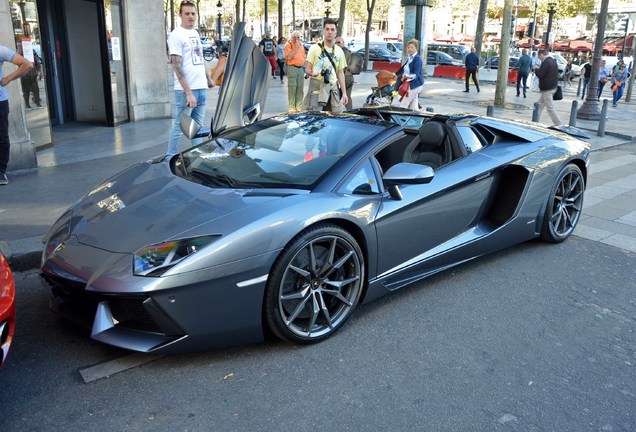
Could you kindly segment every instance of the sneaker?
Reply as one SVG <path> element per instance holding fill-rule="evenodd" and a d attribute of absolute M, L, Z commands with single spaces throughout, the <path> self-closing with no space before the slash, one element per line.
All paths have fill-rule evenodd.
<path fill-rule="evenodd" d="M 611 106 L 616 107 L 617 107 L 617 104 L 615 103 Z"/>
<path fill-rule="evenodd" d="M 481 92 L 480 91 L 479 87 L 478 89 L 477 87 L 477 93 Z"/>
<path fill-rule="evenodd" d="M 43 109 L 44 107 L 40 104 L 38 104 L 36 105 L 37 109 Z"/>
<path fill-rule="evenodd" d="M 26 109 L 26 111 L 30 111 L 34 109 L 30 106 L 27 106 Z"/>
<path fill-rule="evenodd" d="M 518 93 L 517 92 L 516 97 L 519 97 L 521 95 Z"/>
<path fill-rule="evenodd" d="M 2 173 L 1 175 L 0 173 L 0 185 L 7 185 L 9 182 L 8 178 L 7 178 L 6 174 Z"/>
<path fill-rule="evenodd" d="M 468 93 L 469 92 L 468 88 L 467 90 L 462 91 Z"/>

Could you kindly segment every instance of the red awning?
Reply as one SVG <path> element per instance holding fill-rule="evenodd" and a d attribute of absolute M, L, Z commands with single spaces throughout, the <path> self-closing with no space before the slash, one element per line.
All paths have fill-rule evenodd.
<path fill-rule="evenodd" d="M 569 47 L 570 51 L 592 51 L 593 46 L 592 42 L 588 41 L 580 40 L 571 40 L 569 43 Z"/>

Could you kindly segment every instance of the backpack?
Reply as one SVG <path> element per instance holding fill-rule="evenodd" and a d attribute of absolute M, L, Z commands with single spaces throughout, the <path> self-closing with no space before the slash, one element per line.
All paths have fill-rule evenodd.
<path fill-rule="evenodd" d="M 350 64 L 348 64 L 348 68 L 349 70 L 353 75 L 357 75 L 361 73 L 362 69 L 363 61 L 363 57 L 361 54 L 357 53 L 351 53 Z"/>

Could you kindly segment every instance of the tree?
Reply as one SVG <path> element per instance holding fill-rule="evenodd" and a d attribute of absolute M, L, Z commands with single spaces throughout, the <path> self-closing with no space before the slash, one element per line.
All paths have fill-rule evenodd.
<path fill-rule="evenodd" d="M 337 32 L 337 36 L 342 36 L 344 25 L 345 14 L 346 0 L 341 0 L 339 9 L 338 28 Z"/>
<path fill-rule="evenodd" d="M 365 32 L 365 52 L 363 66 L 363 70 L 368 70 L 369 46 L 371 26 L 373 17 L 373 11 L 376 4 L 376 0 L 366 0 L 367 20 L 367 24 Z"/>

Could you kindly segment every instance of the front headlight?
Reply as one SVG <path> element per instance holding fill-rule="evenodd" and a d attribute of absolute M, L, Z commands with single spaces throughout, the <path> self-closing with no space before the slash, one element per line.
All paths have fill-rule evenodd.
<path fill-rule="evenodd" d="M 134 254 L 133 263 L 133 274 L 140 276 L 159 276 L 178 263 L 206 246 L 220 236 L 203 236 L 194 238 L 182 239 L 144 247 Z"/>

